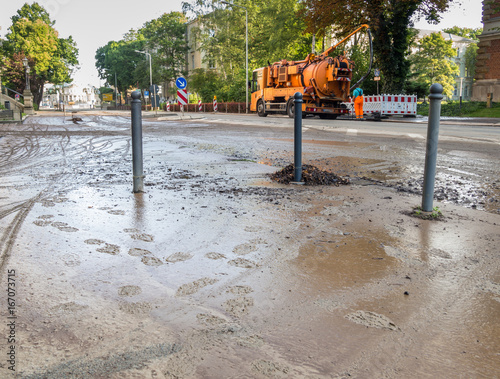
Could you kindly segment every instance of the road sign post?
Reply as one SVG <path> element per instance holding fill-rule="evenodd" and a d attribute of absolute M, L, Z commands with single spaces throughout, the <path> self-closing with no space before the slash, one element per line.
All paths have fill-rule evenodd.
<path fill-rule="evenodd" d="M 181 106 L 181 109 L 183 113 L 183 106 L 186 105 L 187 105 L 188 101 L 187 95 L 187 91 L 183 89 L 179 89 L 177 92 L 178 101 Z"/>
<path fill-rule="evenodd" d="M 187 91 L 186 86 L 187 88 L 187 81 L 184 77 L 180 77 L 178 78 L 177 78 L 175 83 L 177 88 L 178 88 L 177 95 L 181 110 L 184 115 L 184 105 L 187 105 L 188 101 Z"/>

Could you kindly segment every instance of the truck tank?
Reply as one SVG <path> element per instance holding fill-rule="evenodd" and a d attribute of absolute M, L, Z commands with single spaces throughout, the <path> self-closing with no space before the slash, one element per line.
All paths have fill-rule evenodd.
<path fill-rule="evenodd" d="M 344 55 L 333 57 L 328 56 L 337 46 L 368 25 L 363 25 L 340 42 L 319 55 L 309 54 L 303 61 L 291 61 L 283 60 L 254 71 L 251 104 L 251 110 L 257 112 L 260 116 L 264 117 L 271 113 L 285 112 L 292 118 L 294 114 L 293 96 L 297 92 L 303 92 L 303 116 L 310 114 L 317 114 L 323 118 L 336 118 L 338 115 L 348 113 L 341 103 L 347 101 L 351 88 L 351 80 L 355 63 Z M 353 88 L 367 77 L 368 73 Z"/>

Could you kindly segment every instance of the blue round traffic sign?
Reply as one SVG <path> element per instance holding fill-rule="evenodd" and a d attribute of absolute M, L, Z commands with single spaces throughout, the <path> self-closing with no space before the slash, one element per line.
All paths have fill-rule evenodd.
<path fill-rule="evenodd" d="M 180 77 L 176 79 L 176 85 L 178 89 L 185 89 L 187 85 L 187 82 L 185 78 L 181 77 Z"/>

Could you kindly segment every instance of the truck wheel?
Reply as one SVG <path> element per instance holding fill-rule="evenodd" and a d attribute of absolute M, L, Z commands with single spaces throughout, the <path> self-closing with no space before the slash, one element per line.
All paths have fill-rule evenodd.
<path fill-rule="evenodd" d="M 259 100 L 257 103 L 257 112 L 259 117 L 267 117 L 268 114 L 265 111 L 265 109 L 264 104 L 262 100 Z"/>
<path fill-rule="evenodd" d="M 294 118 L 295 112 L 294 107 L 295 109 L 295 103 L 293 98 L 291 98 L 288 100 L 287 107 L 287 113 L 290 118 Z M 305 119 L 307 115 L 303 110 L 302 115 L 302 119 Z"/>
<path fill-rule="evenodd" d="M 295 106 L 293 97 L 292 99 L 291 97 L 288 101 L 286 109 L 286 112 L 290 118 L 294 118 L 294 108 Z"/>

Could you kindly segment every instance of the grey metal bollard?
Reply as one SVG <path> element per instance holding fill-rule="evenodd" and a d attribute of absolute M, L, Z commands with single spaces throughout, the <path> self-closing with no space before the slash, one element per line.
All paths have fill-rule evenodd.
<path fill-rule="evenodd" d="M 422 201 L 422 210 L 425 212 L 432 212 L 433 206 L 434 188 L 436 169 L 437 154 L 439 130 L 441 106 L 441 101 L 443 97 L 443 85 L 436 83 L 430 87 L 429 104 L 429 112 L 425 162 L 424 177 Z"/>
<path fill-rule="evenodd" d="M 133 169 L 133 193 L 144 192 L 144 186 L 143 181 L 144 177 L 143 168 L 142 134 L 142 130 L 141 97 L 141 91 L 134 91 L 131 95 L 133 100 L 131 102 L 132 135 L 132 147 Z"/>
<path fill-rule="evenodd" d="M 294 94 L 294 182 L 298 183 L 302 181 L 302 110 L 303 96 L 299 91 Z"/>

